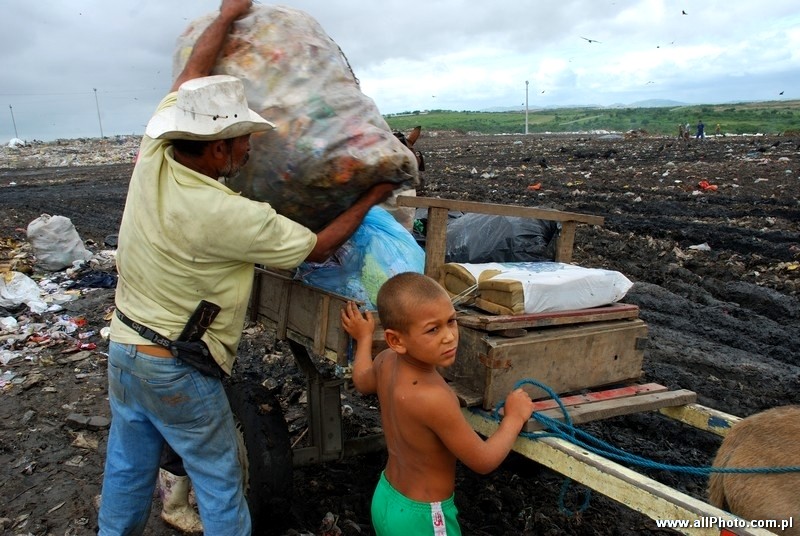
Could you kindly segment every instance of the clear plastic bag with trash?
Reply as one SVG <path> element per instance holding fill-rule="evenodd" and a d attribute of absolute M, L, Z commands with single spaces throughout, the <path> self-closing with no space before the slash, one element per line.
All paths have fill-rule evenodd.
<path fill-rule="evenodd" d="M 258 4 L 244 17 L 236 21 L 212 74 L 226 74 L 242 78 L 250 107 L 275 124 L 276 130 L 255 134 L 251 138 L 251 158 L 238 177 L 225 181 L 230 188 L 251 199 L 268 202 L 276 211 L 316 231 L 352 205 L 361 194 L 379 182 L 391 182 L 413 188 L 418 184 L 419 171 L 415 154 L 396 138 L 372 99 L 362 93 L 358 81 L 341 49 L 311 16 L 302 11 L 283 6 Z M 193 21 L 179 38 L 173 59 L 173 72 L 181 72 L 197 39 L 216 14 L 210 14 Z"/>

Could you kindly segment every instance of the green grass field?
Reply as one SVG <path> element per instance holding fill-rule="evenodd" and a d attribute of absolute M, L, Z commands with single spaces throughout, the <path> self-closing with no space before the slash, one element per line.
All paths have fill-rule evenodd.
<path fill-rule="evenodd" d="M 701 105 L 649 108 L 591 108 L 587 107 L 563 108 L 528 111 L 528 133 L 592 131 L 610 131 L 623 133 L 632 130 L 643 130 L 651 134 L 678 135 L 678 124 L 690 124 L 692 138 L 699 119 L 704 122 L 706 135 L 714 135 L 717 123 L 722 133 L 733 134 L 800 134 L 800 100 L 740 103 L 719 105 Z M 386 120 L 393 130 L 407 131 L 420 124 L 425 130 L 452 130 L 462 132 L 477 132 L 485 134 L 525 133 L 525 112 L 479 112 L 432 110 L 424 112 L 417 111 L 386 116 Z"/>

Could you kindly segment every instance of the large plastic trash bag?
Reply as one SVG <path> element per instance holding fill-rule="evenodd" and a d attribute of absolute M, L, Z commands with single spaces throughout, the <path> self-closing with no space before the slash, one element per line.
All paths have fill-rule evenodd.
<path fill-rule="evenodd" d="M 473 213 L 462 213 L 453 211 L 448 214 L 446 225 L 446 242 L 445 261 L 460 263 L 517 262 L 553 261 L 555 257 L 555 247 L 559 232 L 559 224 L 555 221 L 519 217 Z M 421 227 L 416 235 L 419 243 L 426 242 L 427 224 L 427 209 L 417 209 L 416 214 Z"/>
<path fill-rule="evenodd" d="M 4 274 L 0 275 L 0 307 L 8 309 L 13 309 L 24 303 L 27 305 L 32 312 L 39 314 L 45 311 L 48 307 L 42 296 L 42 290 L 31 278 L 19 272 L 12 271 Z"/>
<path fill-rule="evenodd" d="M 92 253 L 85 248 L 77 231 L 69 218 L 62 216 L 44 214 L 30 222 L 27 228 L 27 237 L 35 254 L 37 266 L 49 271 L 58 271 L 71 265 L 76 261 L 86 261 L 92 257 Z"/>
<path fill-rule="evenodd" d="M 215 66 L 213 74 L 226 74 L 242 78 L 250 107 L 275 124 L 277 129 L 251 136 L 251 158 L 239 176 L 230 180 L 227 186 L 249 198 L 268 202 L 280 213 L 316 231 L 350 206 L 369 187 L 382 181 L 415 186 L 419 180 L 415 154 L 395 137 L 372 99 L 363 94 L 346 58 L 338 46 L 312 17 L 304 12 L 285 6 L 253 5 L 249 14 L 236 22 Z M 192 22 L 179 38 L 173 60 L 176 75 L 182 70 L 198 37 L 216 15 L 210 14 Z"/>
<path fill-rule="evenodd" d="M 360 226 L 351 238 L 325 263 L 304 263 L 297 270 L 297 276 L 306 283 L 365 303 L 368 309 L 375 310 L 378 290 L 391 276 L 404 272 L 424 273 L 425 255 L 424 250 L 418 245 L 411 234 L 384 209 L 376 206 L 371 208 Z"/>

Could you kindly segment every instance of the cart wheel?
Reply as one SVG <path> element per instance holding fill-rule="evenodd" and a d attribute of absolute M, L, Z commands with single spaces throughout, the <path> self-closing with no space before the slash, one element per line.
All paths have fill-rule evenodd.
<path fill-rule="evenodd" d="M 287 424 L 283 416 L 280 405 L 274 396 L 258 384 L 243 381 L 226 384 L 226 391 L 239 433 L 239 453 L 244 469 L 245 479 L 245 491 L 251 515 L 254 535 L 259 533 L 259 527 L 265 527 L 268 522 L 270 529 L 275 529 L 277 521 L 285 519 L 290 507 L 293 483 L 292 478 L 292 457 Z"/>

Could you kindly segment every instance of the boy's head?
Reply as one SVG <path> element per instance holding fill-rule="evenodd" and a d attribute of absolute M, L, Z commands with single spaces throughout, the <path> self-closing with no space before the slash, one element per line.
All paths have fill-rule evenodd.
<path fill-rule="evenodd" d="M 403 332 L 407 331 L 410 324 L 414 317 L 414 311 L 421 303 L 430 301 L 436 298 L 443 297 L 448 300 L 450 299 L 446 291 L 433 279 L 423 274 L 412 272 L 405 272 L 393 276 L 383 284 L 378 293 L 377 300 L 377 308 L 380 321 L 383 328 Z"/>

